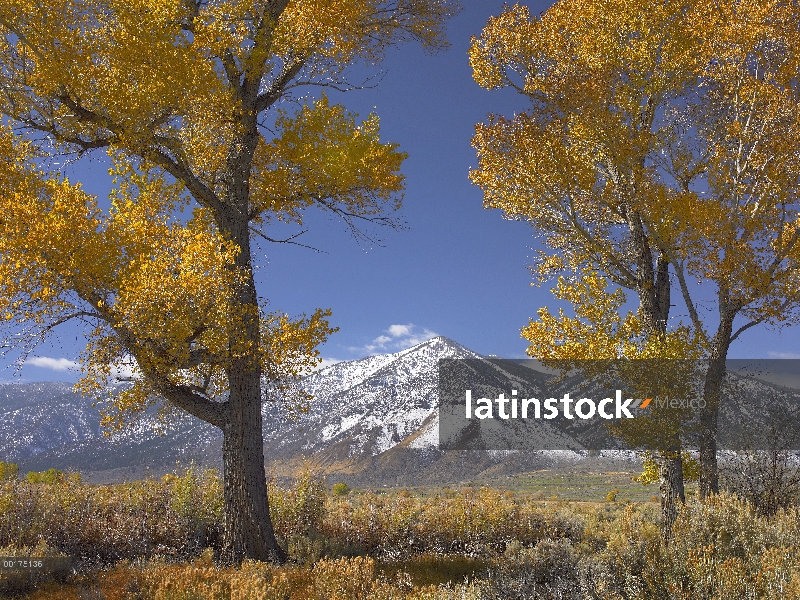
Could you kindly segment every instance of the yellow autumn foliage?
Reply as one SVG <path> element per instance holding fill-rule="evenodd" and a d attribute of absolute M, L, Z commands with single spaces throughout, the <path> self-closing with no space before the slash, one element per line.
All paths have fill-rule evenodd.
<path fill-rule="evenodd" d="M 648 271 L 656 259 L 667 261 L 688 307 L 694 333 L 712 338 L 696 307 L 701 298 L 691 282 L 709 282 L 720 288 L 717 304 L 723 309 L 723 329 L 737 317 L 747 322 L 778 324 L 797 317 L 800 163 L 795 149 L 800 142 L 800 91 L 796 79 L 800 50 L 796 33 L 800 13 L 794 5 L 776 1 L 758 2 L 562 0 L 537 17 L 517 3 L 491 19 L 469 49 L 475 82 L 488 89 L 510 87 L 530 98 L 530 108 L 511 117 L 493 116 L 477 127 L 473 142 L 480 162 L 469 176 L 484 191 L 484 207 L 501 209 L 508 218 L 530 221 L 545 243 L 533 272 L 541 281 L 563 272 L 600 272 L 610 283 L 646 296 L 653 283 Z M 725 349 L 737 330 L 724 333 Z"/>
<path fill-rule="evenodd" d="M 256 298 L 249 237 L 276 220 L 302 222 L 303 211 L 314 205 L 348 220 L 377 218 L 400 207 L 404 180 L 399 168 L 406 155 L 381 139 L 378 115 L 359 118 L 323 95 L 298 95 L 309 86 L 346 86 L 346 68 L 359 61 L 378 63 L 390 45 L 414 39 L 430 51 L 447 46 L 442 22 L 459 9 L 457 3 L 425 1 L 408 6 L 376 0 L 354 3 L 329 0 L 190 2 L 179 0 L 52 2 L 13 0 L 0 5 L 0 112 L 4 119 L 0 142 L 0 324 L 25 352 L 64 321 L 82 319 L 91 333 L 83 358 L 82 390 L 100 397 L 120 372 L 133 369 L 134 386 L 115 398 L 105 422 L 120 425 L 128 412 L 141 410 L 160 398 L 220 424 L 214 403 L 226 398 L 232 373 L 261 374 L 302 405 L 308 397 L 291 391 L 291 382 L 318 365 L 318 346 L 332 332 L 327 309 L 293 318 L 282 312 L 267 312 Z M 109 207 L 63 176 L 61 155 L 108 152 L 113 179 Z"/>
<path fill-rule="evenodd" d="M 358 234 L 357 220 L 389 224 L 402 199 L 404 153 L 381 139 L 377 114 L 362 119 L 328 100 L 321 91 L 356 87 L 347 80 L 348 69 L 357 63 L 377 64 L 390 46 L 414 39 L 430 52 L 445 47 L 444 21 L 459 9 L 457 1 L 226 0 L 211 2 L 184 0 L 58 0 L 44 4 L 30 0 L 9 0 L 0 5 L 0 124 L 0 314 L 6 337 L 23 355 L 64 321 L 81 318 L 90 330 L 80 389 L 99 398 L 108 394 L 108 383 L 129 371 L 133 382 L 106 407 L 104 424 L 121 426 L 129 416 L 163 399 L 165 412 L 179 408 L 222 429 L 226 485 L 224 559 L 236 565 L 246 558 L 280 562 L 286 557 L 272 533 L 264 476 L 260 406 L 266 395 L 303 408 L 309 398 L 297 381 L 319 364 L 317 346 L 334 331 L 323 308 L 295 319 L 282 312 L 268 312 L 253 273 L 252 235 L 278 242 L 263 231 L 275 221 L 302 222 L 302 211 L 313 206 L 334 213 Z M 101 151 L 110 156 L 114 181 L 109 207 L 64 177 L 64 162 Z"/>
<path fill-rule="evenodd" d="M 511 88 L 529 99 L 529 108 L 510 117 L 493 115 L 477 126 L 473 142 L 479 163 L 469 176 L 483 191 L 485 208 L 500 209 L 506 218 L 530 222 L 543 242 L 532 272 L 539 283 L 564 273 L 553 293 L 573 311 L 554 314 L 545 308 L 521 330 L 531 356 L 546 360 L 708 358 L 699 393 L 705 401 L 697 436 L 702 464 L 701 497 L 717 491 L 716 432 L 725 362 L 731 344 L 750 328 L 762 325 L 780 326 L 800 320 L 800 136 L 799 36 L 800 12 L 796 4 L 781 2 L 682 0 L 561 0 L 538 16 L 520 4 L 504 7 L 472 41 L 469 55 L 475 81 L 486 89 Z M 677 445 L 679 423 L 665 414 L 661 423 L 626 428 L 628 441 L 646 439 L 647 429 L 661 429 Z M 623 316 L 624 289 L 638 294 L 639 308 Z M 670 314 L 678 292 L 686 309 L 680 321 Z"/>

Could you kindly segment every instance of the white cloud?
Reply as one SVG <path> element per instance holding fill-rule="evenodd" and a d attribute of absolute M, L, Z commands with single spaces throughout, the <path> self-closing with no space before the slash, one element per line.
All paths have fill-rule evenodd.
<path fill-rule="evenodd" d="M 397 337 L 410 336 L 413 328 L 413 324 L 406 325 L 391 325 L 387 331 L 393 337 Z"/>
<path fill-rule="evenodd" d="M 39 356 L 26 358 L 25 364 L 60 372 L 72 371 L 76 371 L 80 369 L 79 363 L 63 358 L 40 357 Z"/>
<path fill-rule="evenodd" d="M 778 359 L 800 359 L 800 353 L 792 352 L 776 352 L 772 351 L 768 352 L 769 358 Z"/>
<path fill-rule="evenodd" d="M 395 352 L 406 349 L 424 342 L 438 336 L 438 334 L 426 328 L 419 328 L 413 324 L 398 324 L 390 325 L 388 329 L 381 335 L 377 337 L 370 343 L 360 348 L 354 347 L 349 350 L 356 352 L 366 352 L 370 353 L 383 352 Z"/>
<path fill-rule="evenodd" d="M 80 371 L 80 363 L 64 358 L 58 358 L 34 356 L 26 359 L 25 365 L 28 365 L 60 372 L 75 372 Z M 140 376 L 139 370 L 135 360 L 131 358 L 128 358 L 111 365 L 111 371 L 112 377 L 120 379 L 129 379 Z"/>
<path fill-rule="evenodd" d="M 320 370 L 338 363 L 343 361 L 342 360 L 334 358 L 324 358 L 323 356 L 321 364 L 317 367 L 317 370 Z"/>
<path fill-rule="evenodd" d="M 123 380 L 127 380 L 141 376 L 140 375 L 138 365 L 133 357 L 129 357 L 111 365 L 111 372 L 113 377 Z"/>

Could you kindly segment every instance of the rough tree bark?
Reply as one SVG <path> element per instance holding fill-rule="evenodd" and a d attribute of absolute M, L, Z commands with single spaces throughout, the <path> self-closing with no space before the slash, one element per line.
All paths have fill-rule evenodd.
<path fill-rule="evenodd" d="M 645 321 L 645 325 L 652 334 L 657 336 L 666 333 L 670 307 L 670 297 L 669 262 L 663 254 L 659 254 L 653 269 L 653 254 L 639 217 L 629 223 L 638 257 L 637 264 L 637 291 L 639 296 L 641 313 Z M 662 537 L 665 542 L 669 541 L 672 529 L 677 513 L 677 502 L 685 503 L 685 495 L 681 452 L 679 444 L 677 450 L 659 451 L 657 458 L 659 465 L 662 526 Z"/>
<path fill-rule="evenodd" d="M 244 371 L 232 375 L 230 400 L 233 416 L 225 425 L 223 445 L 225 519 L 225 529 L 221 559 L 226 563 L 237 563 L 244 557 L 277 563 L 285 562 L 287 556 L 276 540 L 270 517 L 265 475 L 261 421 L 259 382 L 252 372 Z"/>
<path fill-rule="evenodd" d="M 731 339 L 733 323 L 736 312 L 721 302 L 720 307 L 720 322 L 717 332 L 712 340 L 708 366 L 704 383 L 703 397 L 706 402 L 700 413 L 700 433 L 699 448 L 700 470 L 699 493 L 700 499 L 704 500 L 711 495 L 719 493 L 719 474 L 717 456 L 717 443 L 718 415 L 721 398 L 721 389 L 726 370 L 726 360 Z"/>
<path fill-rule="evenodd" d="M 237 289 L 231 290 L 232 304 L 242 315 L 243 323 L 241 338 L 232 342 L 242 346 L 233 352 L 235 357 L 227 371 L 229 387 L 228 418 L 223 428 L 224 499 L 225 505 L 225 531 L 221 558 L 225 563 L 238 564 L 244 557 L 277 563 L 285 562 L 287 555 L 277 542 L 270 516 L 266 483 L 261 406 L 262 399 L 261 384 L 262 375 L 258 351 L 261 346 L 258 296 L 253 275 L 249 225 L 250 217 L 250 193 L 249 184 L 253 158 L 259 137 L 256 115 L 258 87 L 245 79 L 240 91 L 243 108 L 237 120 L 244 125 L 245 134 L 231 144 L 224 181 L 222 202 L 229 208 L 216 214 L 217 225 L 225 238 L 235 242 L 239 249 L 234 266 L 244 277 L 244 281 Z"/>
<path fill-rule="evenodd" d="M 662 539 L 667 543 L 671 540 L 673 526 L 677 517 L 677 503 L 685 503 L 685 495 L 681 456 L 680 452 L 662 455 L 659 467 L 660 473 L 661 510 L 662 516 L 661 529 Z"/>

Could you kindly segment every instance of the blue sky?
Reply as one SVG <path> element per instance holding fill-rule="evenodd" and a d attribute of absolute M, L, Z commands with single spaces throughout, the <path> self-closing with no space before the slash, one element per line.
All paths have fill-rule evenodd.
<path fill-rule="evenodd" d="M 341 328 L 321 350 L 325 359 L 348 360 L 376 353 L 397 351 L 435 335 L 445 335 L 478 352 L 509 358 L 523 357 L 526 345 L 519 332 L 540 307 L 553 304 L 548 285 L 533 288 L 527 267 L 537 244 L 530 226 L 504 220 L 500 212 L 483 210 L 481 190 L 469 183 L 468 172 L 477 163 L 470 141 L 475 125 L 492 112 L 510 115 L 527 107 L 525 99 L 507 90 L 485 91 L 473 82 L 466 54 L 472 35 L 477 35 L 490 15 L 501 13 L 502 1 L 464 0 L 465 9 L 449 25 L 450 50 L 430 57 L 417 46 L 407 45 L 391 50 L 383 64 L 370 72 L 383 75 L 378 87 L 330 97 L 365 117 L 373 109 L 380 115 L 382 139 L 395 142 L 410 155 L 403 167 L 407 187 L 400 219 L 408 225 L 408 231 L 374 230 L 382 239 L 381 246 L 353 240 L 344 224 L 319 213 L 309 213 L 300 242 L 324 250 L 320 254 L 298 246 L 262 242 L 256 252 L 259 293 L 269 300 L 271 309 L 296 314 L 327 306 L 333 310 L 332 324 Z M 47 343 L 39 346 L 22 369 L 15 372 L 10 360 L 0 361 L 0 381 L 75 380 L 78 375 L 72 368 L 83 346 L 81 330 L 66 325 Z M 733 344 L 730 357 L 800 357 L 797 329 L 772 330 L 752 328 Z M 104 196 L 110 183 L 102 160 L 77 164 L 70 179 L 80 179 L 87 190 Z M 266 233 L 283 238 L 301 229 L 285 226 Z M 547 9 L 549 2 L 529 3 L 532 13 Z M 673 314 L 679 317 L 683 306 L 677 306 Z"/>

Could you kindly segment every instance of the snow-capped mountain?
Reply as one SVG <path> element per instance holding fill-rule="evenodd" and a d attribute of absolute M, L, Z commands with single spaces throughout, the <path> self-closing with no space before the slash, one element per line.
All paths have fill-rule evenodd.
<path fill-rule="evenodd" d="M 438 365 L 440 359 L 474 359 L 464 362 L 475 366 L 487 390 L 516 386 L 546 393 L 546 376 L 521 365 L 481 359 L 480 355 L 447 338 L 438 337 L 400 352 L 339 363 L 315 372 L 302 381 L 301 388 L 315 397 L 305 412 L 287 410 L 288 398 L 275 398 L 263 406 L 265 459 L 277 476 L 290 475 L 305 459 L 330 477 L 347 483 L 405 485 L 473 480 L 551 467 L 555 463 L 575 460 L 582 454 L 571 451 L 440 451 Z M 146 469 L 155 474 L 174 469 L 176 461 L 221 466 L 221 433 L 216 428 L 188 415 L 161 422 L 153 409 L 128 428 L 107 437 L 100 426 L 99 409 L 64 383 L 0 384 L 0 460 L 20 463 L 21 470 L 75 469 L 98 481 L 140 477 Z M 730 395 L 763 399 L 759 402 L 750 400 L 740 406 L 728 401 L 720 416 L 721 429 L 736 432 L 738 422 L 755 420 L 765 412 L 764 403 L 779 386 L 749 379 Z M 580 450 L 590 437 L 608 432 L 580 431 L 580 422 L 570 431 L 550 429 L 548 423 L 540 423 L 539 438 L 552 441 L 550 446 Z M 778 405 L 800 405 L 799 393 L 792 389 Z M 508 421 L 498 429 L 501 438 L 522 424 Z M 551 388 L 548 393 L 561 395 L 572 384 L 566 380 L 564 389 Z"/>
<path fill-rule="evenodd" d="M 80 443 L 95 437 L 100 433 L 97 411 L 73 392 L 71 385 L 64 383 L 34 383 L 17 385 L 9 384 L 0 386 L 0 456 L 15 460 L 23 460 L 70 443 Z"/>
<path fill-rule="evenodd" d="M 411 452 L 423 457 L 439 459 L 437 413 L 438 402 L 437 363 L 442 358 L 480 358 L 476 353 L 441 336 L 400 352 L 334 364 L 309 375 L 301 386 L 315 397 L 304 413 L 289 412 L 280 400 L 264 403 L 265 459 L 282 473 L 308 458 L 322 469 L 356 475 L 376 458 Z M 117 476 L 140 472 L 144 466 L 153 471 L 174 468 L 176 460 L 218 465 L 221 454 L 221 434 L 217 429 L 188 415 L 163 423 L 152 410 L 130 427 L 107 437 L 100 426 L 99 409 L 64 383 L 0 384 L 0 460 L 19 462 L 23 470 L 39 470 L 52 467 L 90 472 L 112 472 Z"/>
<path fill-rule="evenodd" d="M 0 385 L 0 460 L 19 463 L 23 470 L 44 470 L 52 467 L 90 472 L 124 468 L 158 468 L 167 459 L 173 466 L 176 460 L 186 460 L 201 456 L 203 450 L 216 435 L 207 425 L 190 416 L 185 416 L 169 422 L 161 422 L 151 410 L 129 428 L 107 436 L 100 424 L 100 410 L 92 401 L 75 392 L 71 384 L 56 382 Z"/>
<path fill-rule="evenodd" d="M 278 403 L 264 406 L 265 441 L 273 451 L 291 445 L 294 450 L 308 454 L 346 443 L 348 456 L 378 455 L 397 445 L 419 431 L 423 424 L 434 420 L 438 402 L 437 364 L 440 359 L 481 358 L 478 354 L 444 337 L 438 337 L 401 352 L 334 364 L 311 375 L 302 382 L 304 389 L 315 396 L 309 411 L 294 422 L 287 422 Z M 438 437 L 430 437 L 429 445 L 438 444 Z"/>

